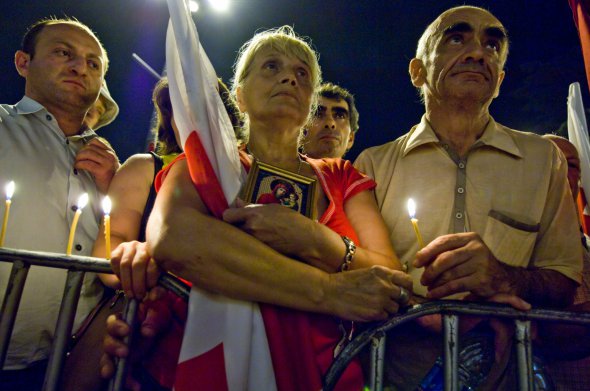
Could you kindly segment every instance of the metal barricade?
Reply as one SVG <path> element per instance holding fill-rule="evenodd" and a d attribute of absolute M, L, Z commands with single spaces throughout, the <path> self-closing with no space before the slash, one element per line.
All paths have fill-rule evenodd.
<path fill-rule="evenodd" d="M 443 314 L 444 386 L 445 391 L 453 391 L 458 389 L 458 377 L 459 315 L 468 315 L 514 319 L 516 330 L 514 340 L 516 347 L 519 391 L 533 391 L 533 381 L 531 339 L 531 321 L 553 321 L 572 324 L 590 325 L 590 313 L 583 313 L 535 308 L 528 311 L 519 311 L 507 305 L 492 303 L 481 303 L 449 300 L 431 302 L 414 306 L 397 315 L 364 331 L 355 338 L 341 351 L 332 364 L 324 378 L 324 391 L 332 390 L 343 372 L 353 358 L 361 352 L 371 342 L 371 367 L 369 383 L 371 391 L 381 391 L 383 387 L 383 369 L 386 332 L 398 326 L 423 316 L 435 314 Z"/>
<path fill-rule="evenodd" d="M 458 375 L 459 315 L 488 316 L 514 320 L 516 329 L 515 336 L 517 362 L 519 378 L 519 390 L 524 391 L 533 391 L 533 383 L 530 323 L 535 320 L 554 321 L 573 324 L 590 325 L 590 313 L 581 313 L 542 309 L 533 309 L 529 311 L 520 311 L 506 305 L 491 303 L 481 303 L 447 300 L 427 303 L 409 308 L 386 321 L 375 325 L 361 333 L 348 344 L 336 358 L 324 378 L 324 391 L 332 390 L 341 375 L 352 359 L 371 343 L 371 368 L 369 384 L 371 390 L 379 391 L 383 390 L 383 370 L 386 333 L 397 326 L 423 316 L 442 313 L 443 318 L 444 374 L 445 390 L 449 391 L 458 389 Z M 0 312 L 0 368 L 4 364 L 9 342 L 30 265 L 60 268 L 68 271 L 63 297 L 54 334 L 54 339 L 43 387 L 43 391 L 53 391 L 57 389 L 64 364 L 67 344 L 72 332 L 75 313 L 85 272 L 112 273 L 109 262 L 103 259 L 50 253 L 0 248 L 0 262 L 14 263 Z M 169 274 L 163 274 L 158 283 L 188 301 L 189 288 L 181 281 Z M 117 391 L 123 390 L 126 371 L 126 360 L 119 360 L 115 376 L 110 385 L 110 390 Z M 124 320 L 130 324 L 134 324 L 137 308 L 137 301 L 129 300 L 124 312 Z M 131 335 L 127 343 L 131 343 Z"/>
<path fill-rule="evenodd" d="M 3 368 L 18 308 L 25 284 L 30 265 L 66 269 L 68 272 L 61 305 L 54 333 L 54 338 L 44 381 L 43 391 L 52 391 L 57 390 L 66 355 L 67 344 L 72 333 L 73 323 L 85 272 L 106 273 L 112 273 L 109 261 L 97 258 L 78 256 L 68 256 L 61 254 L 0 248 L 0 261 L 13 263 L 10 277 L 0 312 L 0 368 Z M 186 300 L 188 299 L 189 291 L 185 284 L 169 274 L 164 274 L 160 277 L 159 284 L 175 293 Z M 126 360 L 119 360 L 115 377 L 109 388 L 115 391 L 123 390 L 126 368 Z M 137 300 L 129 300 L 125 309 L 124 320 L 130 324 L 134 324 L 137 308 Z M 128 341 L 131 342 L 132 334 Z"/>

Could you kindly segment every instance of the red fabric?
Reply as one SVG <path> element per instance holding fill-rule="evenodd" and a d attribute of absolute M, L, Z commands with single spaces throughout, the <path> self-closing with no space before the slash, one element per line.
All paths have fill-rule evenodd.
<path fill-rule="evenodd" d="M 180 160 L 186 159 L 192 181 L 203 202 L 210 212 L 217 218 L 221 218 L 224 210 L 228 208 L 228 204 L 220 184 L 209 161 L 205 150 L 196 131 L 192 131 L 186 141 L 184 148 L 185 153 L 180 155 L 169 164 L 168 167 L 161 171 L 156 178 L 156 191 L 159 190 L 168 171 L 173 164 Z"/>
<path fill-rule="evenodd" d="M 579 216 L 580 223 L 582 227 L 583 231 L 586 235 L 590 235 L 590 216 L 583 213 L 588 204 L 585 195 L 584 189 L 580 187 L 579 192 L 577 199 L 577 204 Z"/>
<path fill-rule="evenodd" d="M 262 204 L 270 204 L 272 203 L 277 204 L 281 202 L 271 193 L 267 193 L 261 195 L 256 202 Z"/>
<path fill-rule="evenodd" d="M 362 191 L 371 190 L 376 187 L 376 183 L 370 178 L 356 170 L 349 161 L 340 159 L 316 159 L 306 158 L 306 161 L 312 165 L 316 173 L 324 191 L 330 202 L 326 210 L 319 220 L 320 223 L 324 224 L 341 235 L 345 235 L 352 239 L 355 243 L 359 242 L 358 238 L 346 216 L 344 209 L 345 201 Z"/>
<path fill-rule="evenodd" d="M 333 360 L 334 350 L 342 335 L 338 328 L 339 320 L 328 315 L 314 314 L 266 304 L 260 304 L 269 343 L 278 391 L 305 391 L 322 389 L 323 374 L 327 372 Z M 324 192 L 331 202 L 319 221 L 341 235 L 345 235 L 358 243 L 357 236 L 345 215 L 343 207 L 346 200 L 358 193 L 375 187 L 375 182 L 357 171 L 350 162 L 339 159 L 317 159 L 306 158 L 307 162 L 312 165 Z M 345 370 L 334 390 L 361 390 L 363 385 L 363 378 L 360 362 L 355 359 Z"/>
<path fill-rule="evenodd" d="M 209 361 L 210 368 L 202 367 L 208 362 L 200 360 L 201 356 L 176 367 L 180 352 L 187 312 L 187 303 L 183 302 L 182 305 L 174 303 L 178 310 L 185 315 L 181 322 L 173 321 L 170 330 L 164 334 L 146 366 L 151 376 L 163 386 L 171 389 L 173 384 L 177 390 L 180 384 L 185 385 L 190 383 L 190 378 L 194 379 L 195 365 L 208 375 L 205 380 L 213 384 L 226 382 L 225 372 L 216 371 L 217 361 Z M 223 212 L 228 206 L 219 183 L 197 133 L 193 131 L 187 139 L 185 145 L 185 153 L 180 154 L 164 169 L 159 172 L 154 181 L 156 190 L 158 192 L 170 169 L 176 162 L 186 159 L 193 184 L 199 193 L 207 196 L 201 197 L 206 206 L 216 217 L 220 218 Z M 212 376 L 224 376 L 217 379 Z"/>
<path fill-rule="evenodd" d="M 174 385 L 175 391 L 228 391 L 225 369 L 224 360 L 223 344 L 219 344 L 211 350 L 203 354 L 179 364 L 177 368 L 177 376 L 178 380 Z M 198 382 L 193 381 L 198 378 Z"/>
<path fill-rule="evenodd" d="M 264 320 L 278 391 L 303 391 L 320 390 L 322 386 L 322 378 L 332 362 L 334 348 L 342 336 L 338 328 L 339 321 L 333 317 L 325 315 L 308 313 L 266 304 L 260 304 L 261 312 Z M 313 167 L 324 191 L 330 202 L 320 221 L 338 233 L 350 237 L 353 241 L 358 242 L 357 236 L 345 215 L 343 207 L 346 200 L 362 191 L 374 188 L 376 183 L 354 169 L 350 162 L 339 159 L 315 159 L 305 158 Z M 219 216 L 227 206 L 220 210 L 221 203 L 210 200 L 216 193 L 211 187 L 219 186 L 216 178 L 211 185 L 206 176 L 207 166 L 198 173 L 197 165 L 189 163 L 192 181 L 199 180 L 194 184 L 203 201 L 214 215 Z M 335 389 L 340 391 L 361 390 L 363 385 L 363 378 L 360 362 L 355 359 L 344 372 Z M 177 371 L 177 388 L 179 379 L 183 382 L 195 375 L 190 372 L 192 366 L 179 365 Z M 181 154 L 165 169 L 156 177 L 156 189 L 159 189 L 168 171 L 176 161 L 186 159 L 185 155 Z M 248 156 L 241 150 L 239 158 L 248 170 L 250 163 Z M 186 373 L 186 380 L 180 373 Z M 200 145 L 192 145 L 198 149 Z M 200 144 L 197 137 L 196 144 Z"/>
<path fill-rule="evenodd" d="M 590 89 L 590 0 L 568 0 L 573 13 L 574 21 L 578 29 L 584 61 L 588 84 Z"/>
<path fill-rule="evenodd" d="M 158 382 L 161 386 L 171 389 L 174 384 L 177 367 L 187 316 L 188 306 L 187 302 L 172 292 L 167 292 L 167 294 L 163 299 L 153 302 L 146 303 L 146 307 L 157 311 L 158 317 L 167 316 L 169 318 L 165 320 L 168 324 L 167 330 L 163 331 L 154 348 L 150 353 L 143 365 L 153 379 Z"/>

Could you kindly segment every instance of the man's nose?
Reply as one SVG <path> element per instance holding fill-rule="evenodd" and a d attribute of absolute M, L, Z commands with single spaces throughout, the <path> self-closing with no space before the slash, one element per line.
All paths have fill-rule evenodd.
<path fill-rule="evenodd" d="M 81 75 L 86 73 L 88 65 L 87 64 L 86 58 L 82 57 L 84 56 L 75 55 L 69 60 L 69 64 L 70 70 L 77 74 Z"/>
<path fill-rule="evenodd" d="M 467 45 L 465 53 L 463 57 L 463 62 L 475 62 L 479 63 L 483 65 L 485 63 L 486 51 L 483 42 L 478 40 L 474 40 Z"/>
<path fill-rule="evenodd" d="M 334 119 L 332 115 L 328 114 L 325 117 L 325 124 L 324 126 L 325 128 L 334 129 L 336 124 Z"/>

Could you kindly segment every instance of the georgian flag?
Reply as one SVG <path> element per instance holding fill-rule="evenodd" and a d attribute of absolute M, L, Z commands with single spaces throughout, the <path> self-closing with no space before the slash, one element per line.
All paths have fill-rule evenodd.
<path fill-rule="evenodd" d="M 580 157 L 581 169 L 582 167 L 580 193 L 578 197 L 578 209 L 580 213 L 580 220 L 585 234 L 590 235 L 590 212 L 586 197 L 590 195 L 590 142 L 588 136 L 588 131 L 580 91 L 580 87 L 578 83 L 573 83 L 570 87 L 568 102 L 568 137 L 578 150 Z M 574 22 L 578 30 L 585 67 L 588 85 L 590 86 L 590 0 L 568 0 L 570 7 L 572 10 Z"/>
<path fill-rule="evenodd" d="M 245 178 L 245 174 L 239 159 L 236 140 L 232 126 L 217 90 L 217 76 L 199 41 L 199 37 L 185 0 L 168 0 L 170 16 L 166 45 L 166 56 L 170 95 L 175 119 L 186 156 L 192 180 L 204 202 L 212 213 L 218 217 L 236 197 Z M 276 390 L 276 384 L 263 320 L 257 304 L 229 299 L 215 294 L 210 294 L 193 287 L 190 295 L 188 315 L 176 376 L 174 389 L 178 391 L 197 390 Z"/>
<path fill-rule="evenodd" d="M 579 152 L 581 171 L 581 181 L 580 192 L 578 198 L 578 208 L 580 215 L 580 220 L 585 234 L 590 234 L 590 210 L 587 201 L 586 195 L 590 195 L 590 141 L 584 109 L 581 96 L 580 84 L 576 82 L 571 84 L 569 88 L 568 105 L 568 138 Z"/>

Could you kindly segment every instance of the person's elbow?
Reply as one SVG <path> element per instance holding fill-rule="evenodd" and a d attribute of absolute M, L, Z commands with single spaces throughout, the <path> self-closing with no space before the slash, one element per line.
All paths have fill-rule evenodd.
<path fill-rule="evenodd" d="M 174 220 L 173 213 L 165 214 L 160 213 L 155 208 L 148 221 L 146 232 L 146 241 L 148 250 L 152 257 L 161 269 L 177 274 L 181 274 L 181 267 L 182 263 L 177 260 L 173 251 L 174 245 L 174 241 L 176 236 L 173 230 L 174 225 L 170 223 Z"/>
<path fill-rule="evenodd" d="M 567 278 L 565 283 L 563 284 L 563 288 L 559 300 L 555 305 L 559 308 L 565 308 L 570 306 L 574 303 L 576 292 L 578 288 L 579 284 L 573 280 Z"/>

